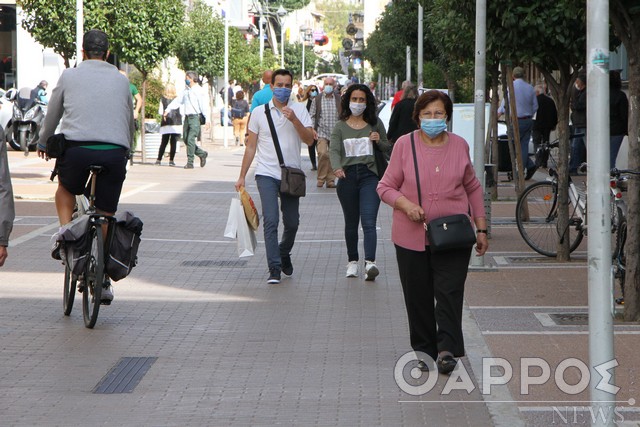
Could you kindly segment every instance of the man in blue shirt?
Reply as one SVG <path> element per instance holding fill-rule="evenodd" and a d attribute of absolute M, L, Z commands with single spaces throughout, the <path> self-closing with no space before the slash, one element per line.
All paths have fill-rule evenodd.
<path fill-rule="evenodd" d="M 267 70 L 263 72 L 262 80 L 264 83 L 264 87 L 253 95 L 252 99 L 250 113 L 257 107 L 261 105 L 264 105 L 271 101 L 273 94 L 271 85 L 272 75 L 273 74 L 272 70 Z"/>
<path fill-rule="evenodd" d="M 535 91 L 533 87 L 523 79 L 524 75 L 524 70 L 520 67 L 513 68 L 514 90 L 514 94 L 515 98 L 522 158 L 522 163 L 523 167 L 526 171 L 525 179 L 528 180 L 532 178 L 537 168 L 534 163 L 529 157 L 529 152 L 528 148 L 534 122 L 533 118 L 538 108 L 538 104 Z M 498 114 L 504 114 L 504 100 L 498 111 Z"/>

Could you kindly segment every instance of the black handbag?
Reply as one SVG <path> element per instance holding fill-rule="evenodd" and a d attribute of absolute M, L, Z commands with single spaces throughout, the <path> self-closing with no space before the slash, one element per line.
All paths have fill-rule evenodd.
<path fill-rule="evenodd" d="M 206 119 L 205 115 L 201 112 L 199 114 L 199 121 L 201 125 L 205 125 L 206 121 Z"/>
<path fill-rule="evenodd" d="M 377 172 L 379 179 L 383 177 L 388 165 L 388 155 L 380 149 L 377 143 L 374 142 L 373 145 L 374 156 Z"/>
<path fill-rule="evenodd" d="M 278 138 L 270 111 L 268 102 L 265 106 L 265 112 L 276 151 L 281 169 L 281 176 L 280 193 L 294 197 L 304 197 L 306 194 L 306 176 L 302 170 L 298 168 L 290 167 L 286 166 L 284 162 Z"/>
<path fill-rule="evenodd" d="M 46 147 L 45 151 L 48 158 L 58 158 L 63 156 L 67 146 L 66 141 L 64 134 L 60 133 L 59 134 L 55 134 L 49 137 L 46 142 Z"/>
<path fill-rule="evenodd" d="M 424 225 L 430 245 L 431 252 L 437 252 L 455 249 L 467 249 L 472 247 L 476 242 L 476 236 L 472 225 L 469 216 L 465 214 L 457 214 L 435 219 Z M 420 182 L 413 131 L 411 134 L 411 140 L 419 203 L 422 207 Z"/>

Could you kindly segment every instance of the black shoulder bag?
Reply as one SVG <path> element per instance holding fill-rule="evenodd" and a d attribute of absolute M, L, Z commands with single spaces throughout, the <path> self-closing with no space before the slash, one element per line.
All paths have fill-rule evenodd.
<path fill-rule="evenodd" d="M 372 143 L 374 152 L 374 156 L 377 172 L 379 179 L 383 179 L 382 178 L 387 168 L 388 164 L 388 153 L 383 152 L 381 148 L 379 147 L 377 143 L 374 142 Z M 377 125 L 375 131 L 377 132 L 379 131 L 379 127 Z"/>
<path fill-rule="evenodd" d="M 281 169 L 281 178 L 280 193 L 294 197 L 304 197 L 306 194 L 306 177 L 304 173 L 301 169 L 286 166 L 284 162 L 278 138 L 270 111 L 269 104 L 268 102 L 265 106 L 265 112 L 276 151 Z"/>
<path fill-rule="evenodd" d="M 455 249 L 467 249 L 472 247 L 476 242 L 476 236 L 468 215 L 464 214 L 457 214 L 435 219 L 424 225 L 432 252 L 437 252 Z M 414 131 L 411 134 L 411 140 L 419 203 L 422 207 L 420 180 L 414 139 Z"/>

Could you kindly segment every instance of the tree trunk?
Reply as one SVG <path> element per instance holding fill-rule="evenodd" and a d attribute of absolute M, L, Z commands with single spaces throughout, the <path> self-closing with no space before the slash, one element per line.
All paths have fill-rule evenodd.
<path fill-rule="evenodd" d="M 640 206 L 640 181 L 637 176 L 630 180 L 629 187 L 627 194 L 629 214 L 627 220 L 628 233 L 625 245 L 626 265 L 624 317 L 625 321 L 640 321 L 640 218 L 638 214 Z M 628 72 L 630 109 L 629 114 L 629 133 L 628 137 L 629 145 L 629 169 L 640 170 L 640 44 L 640 40 L 636 39 L 636 46 L 627 46 L 629 62 Z"/>
<path fill-rule="evenodd" d="M 492 171 L 494 178 L 495 184 L 491 189 L 491 197 L 494 201 L 498 199 L 498 172 L 499 154 L 498 137 L 499 137 L 497 128 L 498 122 L 497 112 L 499 105 L 499 64 L 496 60 L 491 66 L 491 91 L 492 93 L 491 100 L 489 128 L 488 133 L 490 136 L 487 143 L 491 155 L 485 153 L 485 158 L 488 159 L 489 163 L 493 164 Z"/>
<path fill-rule="evenodd" d="M 568 170 L 568 162 L 570 142 L 569 139 L 569 109 L 571 88 L 574 82 L 575 76 L 570 73 L 567 65 L 561 69 L 559 82 L 554 78 L 550 71 L 544 69 L 539 67 L 547 83 L 550 88 L 555 101 L 558 114 L 558 121 L 557 128 L 559 143 L 558 157 L 555 159 L 557 163 L 558 183 L 558 235 L 557 260 L 563 262 L 570 261 L 570 255 L 568 234 L 569 218 L 569 206 L 568 185 L 569 181 Z M 577 70 L 573 72 L 577 76 Z M 562 236 L 568 237 L 563 239 Z"/>

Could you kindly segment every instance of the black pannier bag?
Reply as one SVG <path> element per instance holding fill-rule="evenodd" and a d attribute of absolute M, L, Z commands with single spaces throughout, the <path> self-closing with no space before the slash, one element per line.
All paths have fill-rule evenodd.
<path fill-rule="evenodd" d="M 113 281 L 118 281 L 126 277 L 137 264 L 137 254 L 140 242 L 143 225 L 142 221 L 130 211 L 126 211 L 115 215 L 116 222 L 113 237 L 109 251 L 109 256 L 105 265 L 106 272 Z"/>
<path fill-rule="evenodd" d="M 89 216 L 83 215 L 66 224 L 62 227 L 57 239 L 61 244 L 61 248 L 60 253 L 63 261 L 71 270 L 73 275 L 78 276 L 84 272 L 85 267 L 88 256 L 88 245 L 90 241 L 88 232 L 89 220 Z"/>

